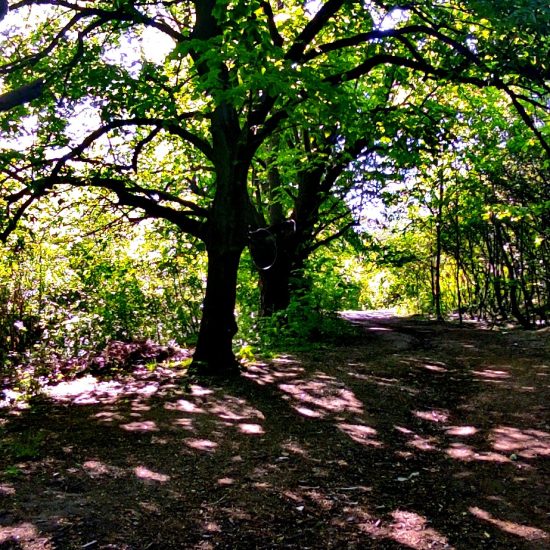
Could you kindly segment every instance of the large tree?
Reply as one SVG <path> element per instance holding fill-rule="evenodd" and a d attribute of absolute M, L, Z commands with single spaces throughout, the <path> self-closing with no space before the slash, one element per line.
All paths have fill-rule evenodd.
<path fill-rule="evenodd" d="M 115 195 L 123 208 L 142 210 L 147 217 L 167 219 L 184 232 L 204 241 L 208 258 L 207 287 L 194 363 L 199 373 L 229 373 L 238 370 L 231 344 L 237 328 L 234 315 L 237 272 L 241 253 L 250 241 L 250 234 L 265 224 L 254 201 L 253 160 L 267 156 L 266 148 L 282 146 L 277 136 L 283 124 L 313 104 L 337 105 L 346 100 L 355 81 L 376 87 L 388 70 L 396 68 L 439 82 L 454 82 L 469 86 L 494 86 L 507 95 L 548 152 L 550 148 L 533 117 L 543 104 L 539 96 L 546 91 L 544 76 L 531 57 L 520 64 L 503 63 L 492 49 L 480 56 L 493 31 L 489 21 L 478 22 L 467 4 L 406 4 L 328 0 L 314 10 L 316 3 L 231 0 L 196 0 L 191 2 L 23 0 L 12 5 L 12 10 L 27 18 L 27 24 L 5 29 L 0 73 L 6 84 L 16 88 L 41 79 L 47 91 L 32 105 L 10 110 L 3 120 L 12 144 L 22 130 L 32 136 L 32 143 L 14 150 L 6 146 L 0 155 L 3 191 L 2 235 L 5 239 L 36 200 L 64 186 L 96 188 L 99 194 Z M 146 44 L 165 36 L 174 46 L 161 60 Z M 310 200 L 311 188 L 304 186 L 304 199 Z M 322 170 L 331 171 L 331 161 Z"/>
<path fill-rule="evenodd" d="M 263 209 L 266 229 L 259 232 L 257 238 L 265 240 L 265 250 L 257 251 L 261 292 L 261 313 L 267 315 L 287 307 L 294 290 L 304 290 L 300 274 L 309 255 L 317 248 L 349 232 L 361 214 L 360 210 L 353 215 L 349 207 L 351 197 L 364 199 L 383 188 L 385 178 L 394 179 L 405 169 L 423 163 L 418 156 L 423 150 L 437 157 L 438 153 L 452 146 L 454 137 L 444 130 L 448 109 L 452 109 L 451 119 L 466 126 L 470 123 L 465 116 L 456 120 L 457 89 L 451 77 L 446 84 L 439 81 L 427 87 L 422 76 L 394 66 L 385 68 L 377 77 L 355 82 L 352 89 L 344 90 L 340 86 L 337 103 L 307 105 L 307 116 L 286 122 L 287 130 L 282 132 L 283 147 L 278 147 L 279 156 L 272 159 L 267 175 L 259 185 L 262 197 L 271 198 L 269 207 Z M 535 102 L 539 94 L 532 91 L 547 92 L 548 64 L 540 55 L 548 41 L 550 14 L 539 0 L 527 1 L 511 9 L 489 0 L 468 3 L 480 22 L 478 37 L 470 37 L 468 46 L 493 69 L 503 64 L 508 70 L 507 79 L 516 73 L 533 77 L 533 85 L 522 99 Z M 462 105 L 476 102 L 478 91 L 461 89 Z M 532 125 L 518 98 L 512 95 L 512 102 L 526 123 Z M 485 96 L 486 109 L 505 94 L 496 93 L 496 97 Z M 443 24 L 434 14 L 423 13 L 434 24 Z M 393 15 L 406 21 L 409 15 L 397 9 Z M 438 287 L 438 268 L 434 268 L 434 288 Z M 458 28 L 466 23 L 458 18 L 453 24 Z M 304 121 L 313 121 L 313 126 L 304 126 Z M 437 303 L 440 294 L 436 289 L 434 295 Z M 451 104 L 445 109 L 440 102 Z M 536 59 L 537 70 L 531 65 Z M 294 221 L 294 227 L 284 221 Z"/>
<path fill-rule="evenodd" d="M 304 293 L 306 281 L 301 275 L 310 255 L 319 248 L 343 236 L 355 244 L 360 242 L 355 231 L 373 199 L 379 200 L 387 182 L 394 182 L 420 163 L 420 154 L 435 138 L 434 133 L 439 131 L 438 140 L 444 136 L 439 118 L 442 110 L 438 102 L 429 98 L 438 91 L 438 85 L 427 84 L 417 77 L 398 67 L 393 67 L 367 82 L 356 83 L 350 91 L 339 90 L 337 104 L 309 106 L 307 116 L 301 113 L 298 120 L 289 119 L 276 135 L 277 145 L 267 149 L 264 177 L 255 177 L 258 198 L 256 205 L 266 226 L 255 233 L 252 252 L 259 256 L 257 263 L 261 293 L 261 313 L 267 316 L 286 308 L 295 292 Z M 304 126 L 306 120 L 312 120 L 317 123 Z"/>

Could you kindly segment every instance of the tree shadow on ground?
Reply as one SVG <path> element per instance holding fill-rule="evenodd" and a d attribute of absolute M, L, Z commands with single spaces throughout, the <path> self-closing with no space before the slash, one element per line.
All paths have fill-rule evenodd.
<path fill-rule="evenodd" d="M 548 396 L 548 337 L 432 325 L 410 320 L 357 316 L 352 319 L 365 327 L 363 344 L 345 348 L 330 347 L 249 365 L 242 378 L 220 387 L 190 384 L 165 368 L 151 373 L 142 368 L 126 379 L 99 382 L 89 377 L 51 389 L 49 398 L 35 403 L 30 409 L 3 414 L 2 477 L 0 484 L 4 512 L 0 517 L 0 548 L 373 548 L 546 548 L 549 542 L 547 485 L 550 428 L 544 407 Z"/>

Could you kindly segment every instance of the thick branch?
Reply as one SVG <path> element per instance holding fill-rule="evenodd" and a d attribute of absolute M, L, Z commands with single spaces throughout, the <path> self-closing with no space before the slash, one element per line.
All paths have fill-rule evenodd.
<path fill-rule="evenodd" d="M 264 1 L 260 3 L 267 18 L 268 27 L 271 38 L 275 46 L 282 47 L 284 43 L 284 40 L 282 36 L 278 31 L 275 21 L 274 14 L 271 5 L 268 1 Z"/>
<path fill-rule="evenodd" d="M 546 153 L 550 158 L 550 143 L 547 142 L 544 136 L 537 127 L 523 106 L 518 99 L 518 98 L 511 90 L 504 86 L 504 90 L 510 98 L 514 107 L 524 122 L 531 130 L 535 135 L 539 141 Z"/>
<path fill-rule="evenodd" d="M 153 198 L 134 194 L 131 190 L 127 188 L 122 180 L 107 178 L 94 177 L 88 182 L 85 180 L 77 180 L 70 178 L 62 183 L 67 183 L 77 186 L 89 186 L 107 189 L 115 193 L 117 196 L 121 205 L 139 208 L 145 212 L 148 217 L 163 219 L 170 221 L 179 227 L 184 232 L 201 239 L 205 239 L 205 234 L 204 221 L 198 221 L 189 217 L 189 215 L 196 215 L 196 212 L 188 213 L 182 212 L 166 206 L 161 205 Z"/>
<path fill-rule="evenodd" d="M 180 198 L 166 191 L 162 190 L 146 188 L 135 184 L 133 187 L 129 187 L 127 192 L 134 193 L 138 193 L 146 195 L 150 199 L 156 202 L 156 201 L 161 200 L 178 204 L 190 210 L 195 215 L 206 219 L 208 216 L 208 212 L 206 209 L 199 206 L 194 202 Z M 154 198 L 158 196 L 158 199 Z"/>
<path fill-rule="evenodd" d="M 345 3 L 345 0 L 328 0 L 321 8 L 313 18 L 304 28 L 300 34 L 296 38 L 293 44 L 285 56 L 285 59 L 296 62 L 301 60 L 304 52 L 307 47 L 322 30 L 327 23 L 342 7 Z"/>
<path fill-rule="evenodd" d="M 178 123 L 168 121 L 158 118 L 137 117 L 133 119 L 129 119 L 115 120 L 92 132 L 77 146 L 59 160 L 53 170 L 53 175 L 57 176 L 66 162 L 78 157 L 98 139 L 115 129 L 119 128 L 135 126 L 155 126 L 165 130 L 174 135 L 176 135 L 194 145 L 209 158 L 214 154 L 209 143 L 198 136 L 181 127 Z M 188 118 L 192 118 L 197 113 L 190 113 L 180 117 L 181 119 Z"/>
<path fill-rule="evenodd" d="M 302 61 L 309 61 L 327 53 L 361 45 L 375 40 L 382 40 L 386 38 L 398 38 L 411 33 L 417 33 L 432 34 L 433 29 L 420 25 L 412 25 L 398 29 L 391 29 L 381 30 L 377 29 L 367 32 L 357 34 L 353 36 L 344 38 L 328 43 L 319 45 L 302 56 Z"/>
<path fill-rule="evenodd" d="M 16 106 L 18 106 L 38 98 L 42 93 L 44 88 L 44 84 L 42 80 L 36 80 L 36 81 L 1 95 L 0 96 L 0 112 L 8 110 Z"/>
<path fill-rule="evenodd" d="M 24 202 L 17 210 L 14 215 L 10 218 L 7 224 L 6 228 L 0 235 L 0 241 L 5 243 L 8 237 L 14 230 L 27 209 L 34 201 L 36 197 L 31 195 Z"/>
<path fill-rule="evenodd" d="M 7 0 L 0 0 L 0 22 L 5 17 L 7 13 L 9 8 Z"/>
<path fill-rule="evenodd" d="M 357 226 L 357 221 L 351 221 L 346 224 L 339 230 L 333 234 L 319 241 L 313 243 L 302 252 L 306 257 L 322 246 L 326 245 L 333 241 L 338 239 L 351 229 L 352 227 Z M 335 222 L 345 217 L 345 215 L 343 215 L 336 218 L 331 222 Z M 316 232 L 317 235 L 320 232 Z"/>
<path fill-rule="evenodd" d="M 201 239 L 205 237 L 205 224 L 207 216 L 207 211 L 187 201 L 180 200 L 175 201 L 187 207 L 193 206 L 193 211 L 187 212 L 159 204 L 156 194 L 160 198 L 174 198 L 170 195 L 161 191 L 154 191 L 141 188 L 137 186 L 127 187 L 123 180 L 96 176 L 89 179 L 69 176 L 61 176 L 54 179 L 49 179 L 44 181 L 43 189 L 49 189 L 58 184 L 65 184 L 77 187 L 94 187 L 109 190 L 116 194 L 120 205 L 138 208 L 144 211 L 148 217 L 167 220 L 175 224 L 184 232 Z M 199 216 L 205 218 L 200 221 L 189 216 Z"/>
<path fill-rule="evenodd" d="M 71 10 L 77 13 L 79 18 L 95 16 L 99 18 L 104 22 L 113 21 L 140 23 L 157 29 L 171 37 L 176 41 L 180 41 L 184 38 L 182 34 L 163 22 L 160 22 L 142 13 L 131 3 L 123 5 L 116 9 L 112 10 L 108 10 L 100 8 L 86 7 L 64 0 L 24 0 L 15 4 L 12 9 L 16 9 L 21 7 L 38 4 L 60 6 Z"/>

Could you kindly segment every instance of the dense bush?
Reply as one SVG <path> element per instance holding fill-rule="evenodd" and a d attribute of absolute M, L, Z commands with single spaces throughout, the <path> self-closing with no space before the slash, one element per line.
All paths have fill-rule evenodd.
<path fill-rule="evenodd" d="M 149 223 L 133 224 L 126 223 L 111 229 L 87 235 L 83 232 L 76 238 L 60 234 L 36 239 L 37 234 L 47 235 L 43 226 L 32 232 L 22 232 L 3 248 L 0 264 L 0 359 L 4 367 L 20 364 L 37 364 L 43 370 L 60 361 L 71 361 L 100 351 L 112 340 L 153 340 L 162 344 L 173 342 L 184 345 L 192 343 L 197 330 L 203 293 L 204 257 L 191 243 L 177 238 L 167 230 L 160 236 Z"/>

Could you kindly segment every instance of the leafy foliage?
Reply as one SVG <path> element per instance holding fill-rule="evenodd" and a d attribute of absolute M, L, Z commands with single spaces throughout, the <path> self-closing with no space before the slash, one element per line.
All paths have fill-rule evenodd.
<path fill-rule="evenodd" d="M 37 370 L 36 375 L 58 372 L 59 368 L 78 368 L 92 359 L 112 340 L 154 340 L 160 343 L 192 344 L 197 334 L 204 281 L 204 257 L 190 243 L 175 237 L 169 228 L 158 228 L 151 224 L 133 224 L 101 212 L 96 228 L 86 231 L 76 219 L 57 225 L 47 238 L 46 226 L 52 222 L 51 212 L 46 208 L 42 214 L 42 223 L 36 221 L 32 233 L 21 232 L 11 238 L 11 247 L 4 247 L 0 285 L 2 299 L 0 306 L 3 311 L 0 334 L 3 366 L 33 363 Z"/>

